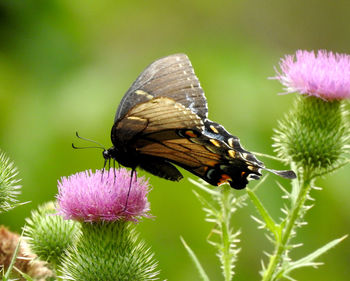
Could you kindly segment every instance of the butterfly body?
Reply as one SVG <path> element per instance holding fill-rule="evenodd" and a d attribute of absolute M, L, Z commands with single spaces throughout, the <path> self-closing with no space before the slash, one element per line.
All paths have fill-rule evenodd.
<path fill-rule="evenodd" d="M 187 56 L 183 54 L 176 54 L 155 61 L 142 72 L 124 96 L 117 110 L 111 133 L 113 147 L 104 151 L 103 156 L 107 159 L 112 158 L 121 164 L 134 170 L 139 167 L 157 176 L 174 181 L 180 180 L 183 176 L 174 164 L 187 170 L 215 186 L 227 183 L 232 187 L 238 189 L 244 188 L 250 179 L 258 179 L 261 175 L 261 169 L 265 169 L 264 165 L 251 153 L 242 148 L 238 138 L 226 131 L 224 127 L 208 119 L 206 98 Z M 292 175 L 282 171 L 280 175 L 287 177 Z"/>

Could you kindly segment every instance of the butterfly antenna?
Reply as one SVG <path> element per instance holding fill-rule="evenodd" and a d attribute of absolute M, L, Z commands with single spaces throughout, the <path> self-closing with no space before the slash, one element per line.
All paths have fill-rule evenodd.
<path fill-rule="evenodd" d="M 86 149 L 93 148 L 97 148 L 105 150 L 104 148 L 98 146 L 94 146 L 80 147 L 75 146 L 73 142 L 72 144 L 72 148 L 75 149 Z"/>
<path fill-rule="evenodd" d="M 97 144 L 98 146 L 82 147 L 76 147 L 73 142 L 72 145 L 72 146 L 74 149 L 78 149 L 93 148 L 99 148 L 105 150 L 106 150 L 104 146 L 98 142 L 93 140 L 89 139 L 79 136 L 78 132 L 76 132 L 76 134 L 77 138 L 90 142 Z"/>

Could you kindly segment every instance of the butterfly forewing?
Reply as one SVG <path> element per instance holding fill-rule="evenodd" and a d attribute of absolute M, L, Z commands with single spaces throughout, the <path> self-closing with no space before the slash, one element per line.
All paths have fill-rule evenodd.
<path fill-rule="evenodd" d="M 188 58 L 185 54 L 175 54 L 158 60 L 149 65 L 139 76 L 124 96 L 118 108 L 115 118 L 115 122 L 124 117 L 132 107 L 140 103 L 148 101 L 156 97 L 162 96 L 171 98 L 189 109 L 203 119 L 207 117 L 207 104 L 205 96 Z"/>
<path fill-rule="evenodd" d="M 201 130 L 204 128 L 203 121 L 195 114 L 181 104 L 174 101 L 173 99 L 165 97 L 158 97 L 146 102 L 136 105 L 128 112 L 124 118 L 115 123 L 112 129 L 112 142 L 117 145 L 123 145 L 127 142 L 135 140 L 135 136 L 139 137 L 150 133 L 173 129 L 173 130 L 185 128 Z"/>

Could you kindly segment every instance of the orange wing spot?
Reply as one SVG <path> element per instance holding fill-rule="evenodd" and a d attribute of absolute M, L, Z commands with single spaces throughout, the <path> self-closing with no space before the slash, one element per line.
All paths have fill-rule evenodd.
<path fill-rule="evenodd" d="M 192 170 L 200 174 L 201 175 L 206 175 L 204 174 L 208 171 L 209 167 L 207 166 L 202 166 L 198 168 L 193 169 L 195 170 Z"/>
<path fill-rule="evenodd" d="M 184 133 L 189 137 L 194 138 L 198 137 L 198 135 L 193 131 L 189 130 Z"/>
<path fill-rule="evenodd" d="M 241 173 L 241 177 L 243 177 L 246 173 L 247 172 L 243 171 Z"/>
<path fill-rule="evenodd" d="M 218 186 L 219 185 L 226 183 L 230 181 L 232 181 L 232 179 L 229 175 L 225 174 L 222 174 L 220 179 L 219 180 Z"/>
<path fill-rule="evenodd" d="M 220 147 L 220 143 L 216 140 L 214 139 L 210 139 L 210 141 L 214 146 L 219 147 Z"/>
<path fill-rule="evenodd" d="M 206 160 L 204 164 L 208 166 L 213 167 L 217 164 L 219 163 L 216 161 L 208 160 L 207 162 Z"/>

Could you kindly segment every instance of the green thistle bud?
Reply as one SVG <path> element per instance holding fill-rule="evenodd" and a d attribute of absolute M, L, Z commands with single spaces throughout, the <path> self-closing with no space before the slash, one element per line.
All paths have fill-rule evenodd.
<path fill-rule="evenodd" d="M 16 198 L 20 191 L 19 192 L 20 186 L 16 184 L 20 181 L 15 178 L 18 173 L 17 169 L 12 162 L 10 162 L 8 157 L 2 152 L 0 152 L 0 213 L 8 211 L 18 205 Z"/>
<path fill-rule="evenodd" d="M 80 226 L 78 222 L 63 219 L 62 217 L 56 214 L 55 204 L 53 202 L 49 202 L 37 208 L 39 209 L 31 212 L 31 217 L 26 219 L 25 235 L 29 237 L 29 244 L 31 249 L 41 260 L 49 262 L 54 268 L 61 263 L 61 260 L 68 246 L 72 244 L 74 236 L 78 231 Z"/>
<path fill-rule="evenodd" d="M 275 143 L 274 145 L 279 156 L 288 163 L 294 163 L 306 173 L 311 177 L 317 176 L 332 171 L 346 162 L 345 153 L 347 150 L 350 132 L 349 125 L 347 121 L 347 112 L 343 101 L 335 100 L 331 100 L 327 101 L 313 96 L 297 96 L 294 106 L 291 110 L 279 124 L 279 127 L 274 137 Z"/>
<path fill-rule="evenodd" d="M 64 280 L 105 281 L 118 280 L 122 281 L 133 280 L 141 281 L 146 280 L 157 280 L 156 262 L 153 259 L 153 254 L 145 247 L 144 243 L 138 241 L 138 235 L 135 230 L 135 225 L 126 221 L 115 221 L 113 222 L 95 222 L 91 223 L 87 222 L 82 223 L 82 227 L 75 244 L 68 249 L 67 255 L 62 264 L 61 270 Z"/>

